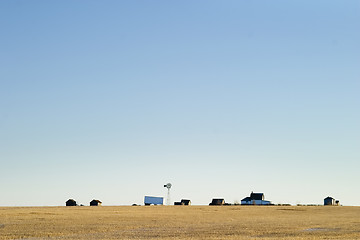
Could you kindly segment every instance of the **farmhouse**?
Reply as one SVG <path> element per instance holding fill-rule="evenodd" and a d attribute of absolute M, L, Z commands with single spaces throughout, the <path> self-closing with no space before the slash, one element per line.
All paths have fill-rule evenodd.
<path fill-rule="evenodd" d="M 102 202 L 100 200 L 96 200 L 94 199 L 90 202 L 90 206 L 101 206 Z"/>
<path fill-rule="evenodd" d="M 77 204 L 75 200 L 71 199 L 70 199 L 66 201 L 66 206 L 77 206 Z"/>
<path fill-rule="evenodd" d="M 264 194 L 262 193 L 255 193 L 251 192 L 250 197 L 247 197 L 241 200 L 241 205 L 270 205 L 271 203 L 270 201 L 264 200 Z"/>
<path fill-rule="evenodd" d="M 223 199 L 212 199 L 212 202 L 208 205 L 224 205 L 225 204 L 225 200 Z"/>

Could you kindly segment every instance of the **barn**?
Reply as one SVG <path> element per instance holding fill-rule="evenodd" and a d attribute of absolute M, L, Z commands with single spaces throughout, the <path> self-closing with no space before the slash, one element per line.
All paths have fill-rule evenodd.
<path fill-rule="evenodd" d="M 102 202 L 100 200 L 96 200 L 94 199 L 90 202 L 90 206 L 101 206 Z"/>
<path fill-rule="evenodd" d="M 73 199 L 70 199 L 66 201 L 66 206 L 77 206 L 77 202 Z"/>
<path fill-rule="evenodd" d="M 266 200 L 265 201 L 264 193 L 257 193 L 251 192 L 250 197 L 247 197 L 241 200 L 241 205 L 271 205 L 271 202 Z"/>
<path fill-rule="evenodd" d="M 224 205 L 225 204 L 225 200 L 223 199 L 214 198 L 216 199 L 212 199 L 212 202 L 208 205 Z"/>

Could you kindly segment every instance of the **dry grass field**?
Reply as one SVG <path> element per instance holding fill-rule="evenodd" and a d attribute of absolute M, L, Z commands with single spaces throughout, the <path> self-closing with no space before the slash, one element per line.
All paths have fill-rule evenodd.
<path fill-rule="evenodd" d="M 0 239 L 360 239 L 360 207 L 288 206 L 188 206 L 135 206 L 107 207 L 7 207 L 0 208 Z"/>

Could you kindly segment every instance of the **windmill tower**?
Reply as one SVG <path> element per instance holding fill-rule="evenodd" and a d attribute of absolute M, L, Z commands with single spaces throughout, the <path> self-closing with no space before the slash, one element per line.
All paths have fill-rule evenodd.
<path fill-rule="evenodd" d="M 163 186 L 166 187 L 168 189 L 167 198 L 167 205 L 170 205 L 170 190 L 172 186 L 172 184 L 170 183 L 168 183 Z"/>

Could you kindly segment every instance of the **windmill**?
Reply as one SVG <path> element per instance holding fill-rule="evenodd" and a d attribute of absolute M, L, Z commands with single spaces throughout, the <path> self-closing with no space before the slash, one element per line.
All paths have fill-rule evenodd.
<path fill-rule="evenodd" d="M 172 186 L 172 184 L 170 183 L 168 183 L 163 186 L 166 187 L 168 189 L 167 198 L 167 205 L 170 205 L 170 190 Z"/>

